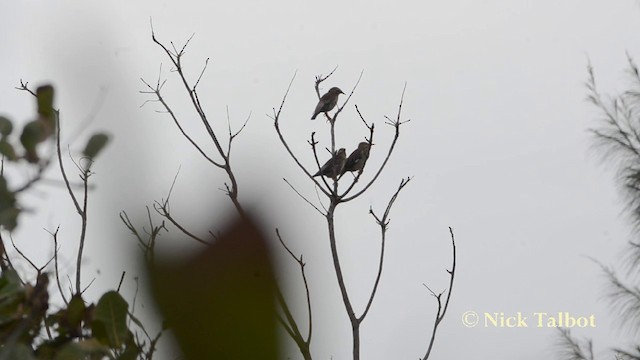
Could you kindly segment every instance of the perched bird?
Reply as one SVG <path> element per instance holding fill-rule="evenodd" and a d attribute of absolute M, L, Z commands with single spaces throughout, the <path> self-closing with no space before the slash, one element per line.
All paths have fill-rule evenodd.
<path fill-rule="evenodd" d="M 344 94 L 340 88 L 336 87 L 332 87 L 329 91 L 320 98 L 318 103 L 311 118 L 313 121 L 317 116 L 318 114 L 322 113 L 326 113 L 333 109 L 337 104 L 339 94 Z"/>
<path fill-rule="evenodd" d="M 362 171 L 369 156 L 371 144 L 367 142 L 360 142 L 358 146 L 349 156 L 346 160 L 345 165 L 342 171 L 342 175 L 348 171 L 351 172 Z"/>
<path fill-rule="evenodd" d="M 317 173 L 313 175 L 313 177 L 320 176 L 326 176 L 335 179 L 340 175 L 341 175 L 346 161 L 346 151 L 344 148 L 340 148 L 335 155 L 324 164 Z"/>

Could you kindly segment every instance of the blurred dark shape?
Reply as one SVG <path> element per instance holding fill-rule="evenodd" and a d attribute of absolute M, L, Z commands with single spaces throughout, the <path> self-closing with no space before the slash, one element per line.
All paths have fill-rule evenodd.
<path fill-rule="evenodd" d="M 55 111 L 53 107 L 54 93 L 54 88 L 50 85 L 45 85 L 37 88 L 36 91 L 38 118 L 26 124 L 23 129 L 20 137 L 20 141 L 25 150 L 25 159 L 33 164 L 39 162 L 39 157 L 36 150 L 36 146 L 40 143 L 46 140 L 53 135 L 56 120 Z"/>
<path fill-rule="evenodd" d="M 332 87 L 329 91 L 320 98 L 318 103 L 311 118 L 313 121 L 317 116 L 317 115 L 321 113 L 325 113 L 333 109 L 337 104 L 339 94 L 344 94 L 340 88 L 336 87 Z"/>
<path fill-rule="evenodd" d="M 346 161 L 342 174 L 346 173 L 347 171 L 351 172 L 358 171 L 362 171 L 369 156 L 371 144 L 367 142 L 360 142 L 358 146 L 349 156 Z"/>
<path fill-rule="evenodd" d="M 4 176 L 0 176 L 0 225 L 4 227 L 5 229 L 10 231 L 14 230 L 17 226 L 18 217 L 21 212 L 19 208 L 15 193 L 9 190 L 6 180 Z"/>
<path fill-rule="evenodd" d="M 93 335 L 100 343 L 105 344 L 112 348 L 119 348 L 125 345 L 128 338 L 132 337 L 127 324 L 127 320 L 128 304 L 117 291 L 109 291 L 102 296 L 93 310 L 91 327 Z M 71 306 L 68 307 L 71 311 Z"/>
<path fill-rule="evenodd" d="M 93 160 L 103 149 L 106 145 L 109 140 L 109 135 L 102 133 L 93 134 L 87 143 L 83 151 L 83 155 Z"/>
<path fill-rule="evenodd" d="M 25 150 L 25 156 L 26 160 L 32 163 L 36 163 L 40 160 L 35 147 L 40 143 L 44 141 L 53 134 L 53 128 L 49 122 L 43 118 L 39 118 L 39 119 L 31 121 L 24 126 L 20 139 L 21 143 Z"/>
<path fill-rule="evenodd" d="M 324 164 L 317 173 L 314 174 L 313 177 L 320 176 L 326 176 L 335 179 L 342 173 L 345 166 L 346 158 L 346 151 L 344 148 L 340 148 L 335 155 Z"/>
<path fill-rule="evenodd" d="M 13 129 L 13 124 L 10 119 L 6 118 L 7 117 L 0 116 L 0 134 L 2 139 L 4 139 L 12 133 Z"/>
<path fill-rule="evenodd" d="M 190 259 L 176 262 L 167 260 L 149 264 L 154 296 L 186 359 L 193 360 L 209 359 L 250 360 L 260 359 L 265 360 L 277 359 L 277 328 L 275 302 L 275 279 L 266 239 L 251 219 L 244 217 L 237 220 L 212 244 Z"/>
<path fill-rule="evenodd" d="M 53 118 L 54 110 L 53 105 L 55 92 L 53 85 L 44 85 L 36 88 L 37 106 L 38 113 L 43 117 L 50 118 Z"/>

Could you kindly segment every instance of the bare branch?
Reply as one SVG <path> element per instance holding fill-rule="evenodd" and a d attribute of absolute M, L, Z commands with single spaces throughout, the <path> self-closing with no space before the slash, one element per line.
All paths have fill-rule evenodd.
<path fill-rule="evenodd" d="M 406 87 L 406 82 L 405 84 L 402 93 L 397 113 L 396 120 L 389 123 L 391 125 L 395 128 L 395 134 L 387 154 L 382 164 L 372 179 L 360 191 L 349 197 L 341 199 L 341 202 L 347 202 L 352 200 L 356 198 L 365 192 L 375 181 L 381 173 L 389 160 L 392 153 L 399 137 L 400 126 L 404 123 L 408 122 L 410 120 L 401 121 L 401 113 Z"/>
<path fill-rule="evenodd" d="M 281 318 L 281 321 L 287 330 L 287 331 L 297 344 L 305 359 L 311 359 L 309 350 L 312 334 L 313 323 L 311 307 L 311 300 L 309 288 L 305 270 L 305 265 L 301 254 L 299 258 L 297 258 L 283 240 L 281 236 L 278 228 L 275 229 L 276 233 L 280 243 L 294 260 L 298 263 L 303 280 L 305 288 L 308 316 L 308 335 L 305 340 L 299 330 L 294 318 L 291 314 L 287 304 L 278 288 L 278 297 L 288 322 L 289 326 L 287 326 Z"/>
<path fill-rule="evenodd" d="M 202 70 L 193 87 L 192 91 L 194 91 L 195 92 L 198 85 L 207 67 L 209 62 L 209 58 L 208 57 L 205 61 L 205 65 L 204 65 Z M 186 44 L 185 45 L 186 47 Z"/>
<path fill-rule="evenodd" d="M 189 136 L 183 128 L 172 109 L 165 100 L 161 93 L 161 89 L 163 84 L 167 81 L 160 83 L 160 76 L 159 74 L 158 84 L 155 88 L 150 86 L 145 80 L 141 78 L 141 80 L 151 91 L 156 97 L 158 102 L 162 104 L 166 111 L 171 117 L 174 123 L 178 128 L 181 133 L 196 149 L 206 160 L 215 166 L 220 168 L 224 168 L 224 165 L 215 161 L 205 153 L 203 149 Z"/>
<path fill-rule="evenodd" d="M 14 249 L 23 259 L 29 263 L 32 268 L 39 274 L 40 273 L 40 269 L 26 256 L 24 254 L 16 245 L 11 235 L 12 234 L 9 234 L 10 240 Z"/>
<path fill-rule="evenodd" d="M 181 168 L 179 168 L 173 180 L 167 195 L 166 199 L 162 199 L 161 201 L 155 201 L 153 205 L 154 210 L 160 215 L 168 220 L 182 232 L 186 235 L 199 242 L 205 245 L 210 245 L 210 242 L 206 241 L 195 235 L 180 224 L 173 218 L 170 212 L 170 208 L 169 203 L 171 195 L 179 174 Z"/>
<path fill-rule="evenodd" d="M 121 277 L 116 290 L 119 294 L 120 290 L 120 289 L 125 277 L 126 273 L 126 271 L 122 271 Z"/>
<path fill-rule="evenodd" d="M 320 93 L 319 86 L 322 82 L 326 80 L 337 70 L 338 66 L 336 64 L 336 66 L 327 76 L 323 77 L 321 76 L 323 75 L 319 75 L 315 77 L 315 85 L 314 87 L 318 98 L 320 99 L 321 97 Z"/>
<path fill-rule="evenodd" d="M 173 53 L 156 38 L 153 26 L 151 26 L 152 41 L 162 48 L 172 62 L 181 81 L 201 122 L 214 145 L 219 155 L 222 159 L 221 163 L 211 161 L 214 165 L 225 170 L 232 186 L 225 184 L 227 188 L 227 194 L 236 208 L 239 214 L 244 216 L 244 211 L 238 200 L 238 185 L 230 163 L 231 139 L 229 143 L 227 153 L 223 148 L 209 121 L 201 103 L 195 86 L 190 86 L 181 63 L 182 57 L 185 53 L 185 50 L 194 35 L 187 40 L 179 52 L 172 42 Z M 198 84 L 204 71 L 204 68 L 196 82 Z M 205 64 L 205 69 L 208 62 L 208 60 Z M 200 149 L 198 150 L 204 155 Z"/>
<path fill-rule="evenodd" d="M 23 82 L 22 78 L 21 80 L 20 78 L 20 85 L 19 87 L 15 87 L 15 89 L 23 91 L 25 91 L 31 94 L 32 96 L 37 97 L 36 93 L 30 89 L 28 87 L 28 82 Z"/>
<path fill-rule="evenodd" d="M 285 139 L 280 129 L 279 122 L 280 118 L 286 99 L 291 88 L 291 87 L 296 75 L 295 72 L 288 86 L 280 106 L 278 110 L 273 109 L 274 115 L 269 117 L 274 120 L 274 124 L 277 133 L 282 143 L 289 154 L 293 159 L 301 170 L 317 185 L 326 196 L 329 196 L 329 192 L 320 186 L 320 185 L 312 175 L 301 163 L 294 153 L 293 153 Z"/>
<path fill-rule="evenodd" d="M 146 208 L 148 221 L 150 229 L 150 233 L 143 228 L 143 230 L 148 237 L 148 240 L 144 240 L 129 218 L 125 211 L 120 212 L 120 219 L 136 238 L 140 247 L 142 248 L 146 260 L 150 263 L 154 263 L 154 252 L 156 240 L 162 230 L 168 231 L 164 222 L 159 226 L 154 225 L 148 205 Z"/>
<path fill-rule="evenodd" d="M 72 190 L 63 164 L 61 152 L 60 137 L 61 129 L 59 111 L 55 111 L 56 117 L 56 129 L 57 127 L 56 145 L 59 165 L 66 187 L 75 207 L 77 212 L 82 216 L 82 209 L 75 195 Z"/>
<path fill-rule="evenodd" d="M 86 235 L 87 223 L 88 197 L 88 179 L 90 175 L 88 167 L 81 176 L 83 182 L 84 188 L 84 194 L 82 210 L 80 214 L 82 222 L 81 225 L 81 231 L 76 264 L 76 293 L 81 294 L 84 290 L 80 291 L 81 281 L 81 265 Z M 86 287 L 88 288 L 93 281 L 93 279 L 90 284 Z M 69 187 L 69 191 L 71 191 L 69 185 L 66 185 Z"/>
<path fill-rule="evenodd" d="M 52 237 L 54 241 L 54 256 L 53 254 L 54 262 L 54 273 L 58 290 L 59 290 L 61 297 L 66 305 L 68 305 L 68 301 L 62 289 L 59 276 L 59 268 L 58 255 L 59 251 L 57 235 L 59 230 L 59 225 L 54 232 L 49 232 L 51 231 L 46 230 Z"/>
<path fill-rule="evenodd" d="M 346 106 L 353 95 L 362 78 L 364 70 L 362 70 L 356 82 L 351 91 L 342 105 L 342 106 L 338 107 L 338 109 L 331 119 L 329 120 L 333 123 L 336 121 L 338 116 Z"/>
<path fill-rule="evenodd" d="M 388 217 L 392 206 L 401 191 L 411 179 L 407 178 L 406 180 L 402 179 L 398 188 L 388 203 L 382 219 L 379 219 L 371 209 L 370 214 L 375 218 L 377 223 L 380 227 L 381 233 L 381 246 L 379 262 L 377 273 L 373 288 L 364 311 L 358 319 L 358 322 L 362 322 L 366 316 L 373 302 L 381 277 L 383 267 L 386 239 L 386 234 L 388 226 Z"/>
<path fill-rule="evenodd" d="M 446 314 L 450 300 L 454 282 L 456 265 L 456 249 L 454 233 L 451 227 L 449 227 L 452 245 L 452 250 L 453 254 L 452 259 L 452 266 L 451 270 L 446 270 L 450 277 L 449 287 L 446 298 L 443 306 L 441 299 L 443 292 L 437 295 L 426 286 L 434 297 L 437 299 L 438 307 L 428 348 L 427 347 L 426 353 L 422 360 L 427 360 L 433 348 L 437 331 Z"/>
<path fill-rule="evenodd" d="M 311 206 L 323 216 L 326 216 L 326 214 L 324 213 L 315 205 L 308 199 L 299 192 L 286 178 L 283 178 L 283 179 L 290 187 L 293 191 L 297 194 L 306 202 Z"/>
<path fill-rule="evenodd" d="M 177 222 L 171 215 L 168 209 L 168 203 L 166 202 L 161 203 L 156 201 L 153 206 L 157 213 L 168 220 L 177 228 L 183 233 L 188 236 L 200 243 L 204 245 L 210 245 L 210 242 L 202 239 L 189 231 Z"/>

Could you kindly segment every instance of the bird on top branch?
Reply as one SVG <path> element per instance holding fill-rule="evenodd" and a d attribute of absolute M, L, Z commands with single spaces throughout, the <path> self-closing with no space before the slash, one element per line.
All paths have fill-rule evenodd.
<path fill-rule="evenodd" d="M 318 103 L 311 118 L 313 120 L 321 113 L 325 113 L 325 114 L 331 110 L 337 105 L 338 97 L 340 94 L 344 94 L 340 88 L 336 87 L 332 87 L 329 91 L 320 98 Z"/>

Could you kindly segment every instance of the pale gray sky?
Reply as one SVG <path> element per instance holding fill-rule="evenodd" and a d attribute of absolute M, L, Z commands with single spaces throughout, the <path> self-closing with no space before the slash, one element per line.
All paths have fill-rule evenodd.
<path fill-rule="evenodd" d="M 203 141 L 205 136 L 159 48 L 150 40 L 149 17 L 161 41 L 181 44 L 194 32 L 185 61 L 193 79 L 208 56 L 212 59 L 200 86 L 205 109 L 224 132 L 226 105 L 237 127 L 251 111 L 252 117 L 243 135 L 237 139 L 234 156 L 242 199 L 270 212 L 269 220 L 283 232 L 296 252 L 303 252 L 308 263 L 317 323 L 312 347 L 317 359 L 349 359 L 350 335 L 329 258 L 329 248 L 322 219 L 281 181 L 284 176 L 313 199 L 314 190 L 280 145 L 268 114 L 280 101 L 293 72 L 298 73 L 281 123 L 286 135 L 309 167 L 313 163 L 305 141 L 313 130 L 326 142 L 328 127 L 321 121 L 308 121 L 316 101 L 312 78 L 340 66 L 326 85 L 350 89 L 363 69 L 365 74 L 352 101 L 377 125 L 376 142 L 368 167 L 378 166 L 391 135 L 382 115 L 395 116 L 402 87 L 407 82 L 403 117 L 412 119 L 402 130 L 400 142 L 386 171 L 364 197 L 339 211 L 339 244 L 348 284 L 358 310 L 372 284 L 378 248 L 377 229 L 367 213 L 370 205 L 381 211 L 402 177 L 415 176 L 393 208 L 385 268 L 378 296 L 362 329 L 362 359 L 416 359 L 424 353 L 435 312 L 435 302 L 421 284 L 445 290 L 451 257 L 447 226 L 455 228 L 458 246 L 458 272 L 451 306 L 439 334 L 432 359 L 548 359 L 554 354 L 555 331 L 547 328 L 508 329 L 466 328 L 460 319 L 465 311 L 514 313 L 557 312 L 596 316 L 597 328 L 573 331 L 580 336 L 594 336 L 601 355 L 619 334 L 611 331 L 607 301 L 602 296 L 606 281 L 589 257 L 614 265 L 629 237 L 629 226 L 622 216 L 622 202 L 615 190 L 613 173 L 598 164 L 587 129 L 597 124 L 598 111 L 584 101 L 587 59 L 591 59 L 602 91 L 611 93 L 625 88 L 626 51 L 640 58 L 640 8 L 634 0 L 602 1 L 367 1 L 239 1 L 220 3 L 189 1 L 86 2 L 35 1 L 0 4 L 0 112 L 23 122 L 33 113 L 32 99 L 13 89 L 22 78 L 34 84 L 50 81 L 57 87 L 63 125 L 69 130 L 90 113 L 96 99 L 105 99 L 91 130 L 106 129 L 115 137 L 94 168 L 98 189 L 93 193 L 85 278 L 98 277 L 91 290 L 94 295 L 116 285 L 122 268 L 137 272 L 131 263 L 138 251 L 116 215 L 123 209 L 143 220 L 144 205 L 164 196 L 179 166 L 183 167 L 174 192 L 174 214 L 208 208 L 201 218 L 185 214 L 186 224 L 197 224 L 229 209 L 229 203 L 218 190 L 225 176 L 209 168 L 153 103 L 139 108 L 146 98 L 139 77 L 155 82 L 161 62 L 168 81 L 166 96 L 184 117 L 185 127 Z M 24 197 L 37 210 L 22 222 L 15 240 L 35 257 L 46 258 L 50 243 L 42 228 L 60 227 L 65 249 L 74 249 L 78 222 L 62 189 L 41 187 L 41 193 Z M 366 133 L 350 105 L 338 121 L 338 142 L 352 148 Z M 300 280 L 292 274 L 292 289 L 300 291 Z"/>

